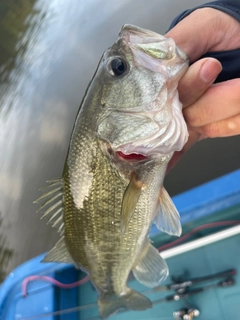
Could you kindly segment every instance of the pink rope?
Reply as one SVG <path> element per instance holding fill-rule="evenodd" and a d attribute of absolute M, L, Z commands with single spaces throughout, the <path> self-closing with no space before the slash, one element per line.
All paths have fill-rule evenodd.
<path fill-rule="evenodd" d="M 66 289 L 70 289 L 75 287 L 80 286 L 87 282 L 89 280 L 89 276 L 87 276 L 84 278 L 76 282 L 69 284 L 65 284 L 58 281 L 53 278 L 47 276 L 43 276 L 33 275 L 34 276 L 30 276 L 24 279 L 22 283 L 22 292 L 24 297 L 28 296 L 27 295 L 27 286 L 29 282 L 37 280 L 47 281 L 60 288 Z"/>
<path fill-rule="evenodd" d="M 58 281 L 53 278 L 46 276 L 42 276 L 34 275 L 28 277 L 23 280 L 22 285 L 22 292 L 24 297 L 27 297 L 27 286 L 29 282 L 37 280 L 47 281 L 60 288 L 66 289 L 70 289 L 75 287 L 80 286 L 87 282 L 89 279 L 89 275 L 84 278 L 76 282 L 69 284 L 65 284 Z M 202 225 L 195 228 L 180 238 L 170 243 L 164 245 L 157 249 L 160 251 L 160 252 L 167 249 L 172 247 L 181 243 L 187 239 L 192 235 L 197 232 L 208 228 L 223 226 L 230 225 L 236 225 L 240 224 L 240 220 L 231 220 L 229 221 L 222 221 L 214 222 Z"/>
<path fill-rule="evenodd" d="M 195 228 L 178 239 L 169 243 L 166 244 L 158 248 L 159 253 L 160 252 L 175 246 L 181 243 L 187 239 L 192 235 L 199 231 L 209 228 L 222 226 L 231 225 L 236 225 L 240 224 L 240 220 L 231 220 L 227 221 L 222 221 L 214 222 L 202 225 Z"/>

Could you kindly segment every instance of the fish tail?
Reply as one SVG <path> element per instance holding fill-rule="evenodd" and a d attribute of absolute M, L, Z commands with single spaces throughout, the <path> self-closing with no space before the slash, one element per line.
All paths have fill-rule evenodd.
<path fill-rule="evenodd" d="M 99 311 L 99 315 L 101 319 L 105 319 L 116 312 L 120 309 L 133 310 L 144 310 L 152 307 L 152 303 L 148 298 L 136 291 L 131 289 L 128 289 L 128 293 L 126 295 L 120 296 L 115 296 L 100 298 L 98 301 Z"/>

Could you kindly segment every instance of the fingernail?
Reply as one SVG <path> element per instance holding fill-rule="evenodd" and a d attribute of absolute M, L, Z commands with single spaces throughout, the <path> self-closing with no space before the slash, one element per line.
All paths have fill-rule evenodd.
<path fill-rule="evenodd" d="M 222 69 L 220 62 L 215 59 L 208 59 L 203 65 L 200 71 L 200 75 L 204 82 L 209 83 L 213 83 L 221 71 Z"/>

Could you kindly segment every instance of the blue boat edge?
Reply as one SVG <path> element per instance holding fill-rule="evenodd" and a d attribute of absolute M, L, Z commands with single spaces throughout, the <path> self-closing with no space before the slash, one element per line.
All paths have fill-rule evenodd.
<path fill-rule="evenodd" d="M 183 226 L 188 223 L 215 213 L 221 209 L 227 209 L 240 204 L 240 170 L 237 170 L 228 174 L 199 186 L 173 197 L 173 201 L 180 212 L 181 219 Z M 47 274 L 54 276 L 57 272 L 65 270 L 71 267 L 70 265 L 55 263 L 40 263 L 45 254 L 42 254 L 26 262 L 19 266 L 11 272 L 0 287 L 0 317 L 2 314 L 4 320 L 16 319 L 16 315 L 14 311 L 14 306 L 21 297 L 22 299 L 22 283 L 25 278 L 34 274 L 41 275 Z M 44 283 L 44 287 L 49 286 L 49 295 L 53 298 L 48 303 L 54 303 L 53 290 L 52 285 Z M 154 237 L 159 234 L 159 230 L 153 225 L 151 230 L 150 237 Z M 41 289 L 38 293 L 41 294 Z M 39 284 L 36 282 L 35 286 Z"/>

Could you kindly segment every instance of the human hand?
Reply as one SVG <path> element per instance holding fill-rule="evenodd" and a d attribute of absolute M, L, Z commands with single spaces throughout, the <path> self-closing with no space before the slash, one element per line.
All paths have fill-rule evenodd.
<path fill-rule="evenodd" d="M 179 83 L 179 95 L 183 105 L 183 112 L 189 131 L 189 139 L 187 143 L 181 151 L 175 153 L 168 167 L 168 171 L 172 168 L 186 151 L 194 144 L 198 141 L 205 138 L 222 137 L 231 136 L 240 134 L 240 79 L 235 79 L 215 84 L 213 82 L 221 71 L 221 65 L 216 59 L 210 58 L 206 58 L 196 61 L 200 57 L 207 52 L 232 50 L 240 47 L 240 23 L 229 15 L 217 10 L 209 8 L 203 8 L 196 10 L 177 24 L 177 25 L 166 34 L 167 37 L 172 37 L 180 48 L 187 53 L 192 63 L 188 70 Z"/>

